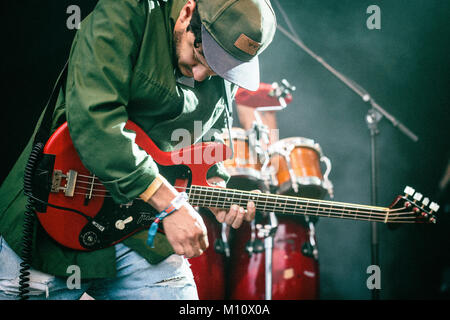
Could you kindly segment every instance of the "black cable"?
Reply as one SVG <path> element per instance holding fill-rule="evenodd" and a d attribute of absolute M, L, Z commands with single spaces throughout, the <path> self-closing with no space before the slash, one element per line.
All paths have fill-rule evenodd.
<path fill-rule="evenodd" d="M 19 299 L 24 300 L 28 299 L 27 293 L 28 293 L 30 270 L 32 258 L 32 248 L 33 234 L 35 219 L 34 212 L 35 204 L 35 200 L 29 196 L 26 208 L 23 228 L 22 249 L 22 258 L 23 262 L 20 264 L 19 287 Z M 33 148 L 25 168 L 24 179 L 24 188 L 25 194 L 32 195 L 32 181 L 34 168 L 44 147 L 43 143 L 37 143 Z"/>
<path fill-rule="evenodd" d="M 82 212 L 72 208 L 65 207 L 54 205 L 52 204 L 35 197 L 34 196 L 30 194 L 25 194 L 29 197 L 33 199 L 33 200 L 54 208 L 62 210 L 69 211 L 76 213 L 82 216 L 88 220 L 89 222 L 93 221 L 93 218 L 89 216 Z"/>

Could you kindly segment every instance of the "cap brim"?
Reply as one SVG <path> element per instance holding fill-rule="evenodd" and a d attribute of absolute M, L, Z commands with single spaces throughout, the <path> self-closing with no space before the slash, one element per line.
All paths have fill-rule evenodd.
<path fill-rule="evenodd" d="M 246 62 L 236 59 L 223 49 L 214 39 L 202 24 L 202 43 L 203 51 L 206 61 L 211 69 L 218 75 L 227 80 L 239 86 L 251 91 L 255 91 L 258 90 L 260 82 L 259 65 L 259 61 L 257 56 Z"/>

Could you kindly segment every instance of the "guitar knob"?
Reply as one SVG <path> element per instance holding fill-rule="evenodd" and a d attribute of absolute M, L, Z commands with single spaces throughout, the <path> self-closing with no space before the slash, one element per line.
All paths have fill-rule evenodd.
<path fill-rule="evenodd" d="M 407 195 L 412 196 L 414 193 L 415 191 L 416 190 L 411 187 L 407 186 L 404 190 L 404 193 Z"/>
<path fill-rule="evenodd" d="M 123 221 L 124 220 L 119 220 L 117 221 L 116 221 L 115 225 L 116 229 L 121 230 L 125 229 L 125 225 Z"/>
<path fill-rule="evenodd" d="M 423 195 L 421 193 L 417 192 L 416 192 L 413 197 L 414 200 L 419 201 L 423 198 Z"/>
<path fill-rule="evenodd" d="M 124 220 L 117 220 L 115 224 L 116 229 L 120 230 L 124 230 L 125 229 L 125 225 L 130 222 L 133 221 L 133 217 L 131 216 L 129 217 Z"/>
<path fill-rule="evenodd" d="M 432 211 L 436 212 L 438 211 L 440 207 L 437 203 L 433 202 L 432 201 L 430 205 L 429 206 L 429 207 L 431 210 Z"/>

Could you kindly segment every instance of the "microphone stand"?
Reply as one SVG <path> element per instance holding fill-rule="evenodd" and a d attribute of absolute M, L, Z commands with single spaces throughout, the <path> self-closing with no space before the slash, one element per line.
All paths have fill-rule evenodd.
<path fill-rule="evenodd" d="M 352 90 L 361 97 L 365 103 L 369 103 L 371 107 L 368 111 L 365 120 L 369 128 L 371 140 L 371 203 L 373 206 L 377 205 L 377 157 L 376 138 L 379 133 L 378 124 L 380 120 L 384 117 L 390 121 L 392 125 L 398 129 L 413 141 L 417 142 L 418 138 L 414 133 L 379 105 L 375 101 L 366 90 L 351 80 L 340 73 L 328 64 L 324 59 L 317 55 L 304 44 L 300 39 L 291 24 L 287 15 L 277 0 L 273 0 L 277 6 L 291 31 L 289 32 L 278 24 L 277 29 L 279 30 L 295 44 L 308 54 L 344 83 Z M 379 265 L 379 243 L 377 226 L 377 222 L 371 222 L 371 259 L 372 265 Z M 376 300 L 380 299 L 380 293 L 378 289 L 372 289 L 372 299 Z"/>

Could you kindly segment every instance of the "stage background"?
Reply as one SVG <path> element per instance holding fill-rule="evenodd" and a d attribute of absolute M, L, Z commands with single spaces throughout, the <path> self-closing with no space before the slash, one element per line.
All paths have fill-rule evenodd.
<path fill-rule="evenodd" d="M 438 187 L 447 167 L 449 156 L 449 86 L 449 28 L 450 2 L 437 0 L 356 1 L 348 0 L 280 0 L 303 43 L 335 68 L 364 87 L 378 103 L 418 135 L 419 141 L 414 143 L 384 119 L 380 122 L 378 139 L 379 171 L 378 205 L 388 205 L 408 184 L 442 205 L 437 225 L 407 225 L 393 231 L 379 224 L 382 299 L 432 299 L 449 297 L 450 273 L 450 248 L 448 204 L 448 188 L 442 192 Z M 370 204 L 370 138 L 365 119 L 368 107 L 359 97 L 281 33 L 277 31 L 273 44 L 261 57 L 261 81 L 269 83 L 285 78 L 297 87 L 293 102 L 278 115 L 281 138 L 298 136 L 316 139 L 334 166 L 330 178 L 335 188 L 335 201 Z M 75 31 L 66 28 L 67 6 L 74 4 L 80 6 L 83 18 L 95 5 L 95 1 L 9 1 L 2 1 L 2 87 L 1 130 L 3 163 L 1 174 L 3 180 L 26 144 L 55 80 L 67 57 Z M 321 299 L 370 299 L 371 295 L 366 286 L 367 268 L 370 264 L 370 223 L 321 218 L 317 224 L 317 237 L 319 248 Z M 368 30 L 366 8 L 374 3 L 381 8 L 381 30 Z M 288 27 L 274 4 L 280 26 Z"/>

